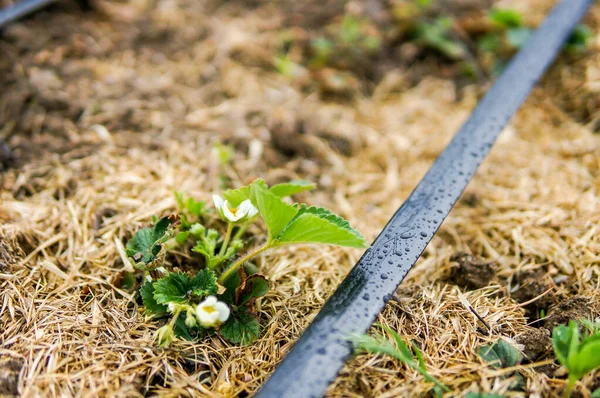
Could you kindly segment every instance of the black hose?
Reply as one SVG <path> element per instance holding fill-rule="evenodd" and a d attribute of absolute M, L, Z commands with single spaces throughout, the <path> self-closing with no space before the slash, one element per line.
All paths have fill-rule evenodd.
<path fill-rule="evenodd" d="M 49 5 L 50 4 L 55 2 L 57 0 L 21 0 L 11 6 L 5 8 L 0 10 L 0 29 L 11 22 L 12 22 L 38 10 Z"/>
<path fill-rule="evenodd" d="M 365 333 L 417 260 L 469 182 L 501 131 L 518 109 L 541 76 L 554 59 L 572 30 L 591 4 L 592 0 L 564 0 L 557 5 L 516 56 L 439 157 L 416 188 L 341 284 L 256 396 L 260 398 L 298 398 L 322 396 L 352 352 L 348 338 L 357 333 Z"/>

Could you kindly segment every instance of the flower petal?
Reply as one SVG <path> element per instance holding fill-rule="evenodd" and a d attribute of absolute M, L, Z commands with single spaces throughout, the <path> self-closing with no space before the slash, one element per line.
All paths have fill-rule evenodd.
<path fill-rule="evenodd" d="M 218 320 L 222 322 L 224 322 L 229 318 L 230 314 L 230 310 L 228 306 L 225 303 L 221 302 L 217 302 L 214 306 L 215 309 L 218 314 Z"/>

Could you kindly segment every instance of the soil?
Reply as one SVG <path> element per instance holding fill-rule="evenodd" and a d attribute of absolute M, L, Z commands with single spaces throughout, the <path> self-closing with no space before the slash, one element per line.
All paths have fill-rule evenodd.
<path fill-rule="evenodd" d="M 457 253 L 450 258 L 450 261 L 455 262 L 451 268 L 451 272 L 449 277 L 449 281 L 461 287 L 469 289 L 480 289 L 490 284 L 495 279 L 496 273 L 496 267 L 494 263 L 490 262 L 485 262 L 467 253 Z"/>
<path fill-rule="evenodd" d="M 573 296 L 555 306 L 550 308 L 547 315 L 544 320 L 544 327 L 549 330 L 552 330 L 556 325 L 567 324 L 571 321 L 579 321 L 583 319 L 595 319 L 595 314 L 597 317 L 597 302 L 593 302 L 589 297 L 577 296 Z"/>
<path fill-rule="evenodd" d="M 18 388 L 19 374 L 23 364 L 22 362 L 15 359 L 5 358 L 0 361 L 0 395 L 9 397 L 18 395 Z"/>
<path fill-rule="evenodd" d="M 552 344 L 550 332 L 546 329 L 542 328 L 532 328 L 525 332 L 516 336 L 514 341 L 524 346 L 523 353 L 526 358 L 531 362 L 533 362 L 541 358 L 545 358 L 552 352 Z"/>
<path fill-rule="evenodd" d="M 256 392 L 362 254 L 359 250 L 299 245 L 268 252 L 255 262 L 274 288 L 258 302 L 262 336 L 251 346 L 235 347 L 215 337 L 195 342 L 177 341 L 167 350 L 153 344 L 158 322 L 145 318 L 133 291 L 126 291 L 123 277 L 130 268 L 120 249 L 138 228 L 177 210 L 172 191 L 181 191 L 210 203 L 212 193 L 246 184 L 260 176 L 271 184 L 293 179 L 313 180 L 319 187 L 293 199 L 333 209 L 372 241 L 401 205 L 492 83 L 484 62 L 468 75 L 464 64 L 406 39 L 397 17 L 406 1 L 281 1 L 95 0 L 88 12 L 65 0 L 0 32 L 0 176 L 0 393 L 40 396 L 249 396 Z M 562 54 L 504 131 L 465 192 L 377 321 L 420 347 L 428 371 L 451 389 L 453 397 L 479 392 L 510 396 L 558 396 L 564 387 L 564 372 L 555 364 L 519 368 L 526 381 L 521 391 L 510 391 L 513 382 L 481 362 L 477 348 L 503 337 L 516 339 L 531 363 L 553 358 L 548 345 L 550 329 L 572 319 L 594 318 L 599 315 L 600 227 L 599 49 L 600 5 L 595 3 L 586 19 L 596 37 L 582 54 Z M 398 361 L 383 355 L 359 354 L 353 357 L 327 392 L 327 397 L 387 397 L 431 395 L 431 384 Z M 492 2 L 438 1 L 426 17 L 453 16 L 469 51 L 476 55 L 476 37 L 490 29 L 485 19 Z M 376 52 L 362 45 L 343 45 L 327 66 L 315 67 L 311 42 L 320 37 L 335 37 L 347 15 L 367 19 L 362 32 L 382 41 Z M 521 10 L 528 26 L 536 26 L 554 4 L 553 0 L 501 1 L 494 5 Z M 575 391 L 586 396 L 599 383 L 597 371 L 585 377 Z M 174 252 L 167 257 L 171 265 L 193 269 L 195 258 Z M 493 334 L 478 333 L 480 322 L 465 305 L 465 301 L 490 325 Z M 232 148 L 232 159 L 224 164 L 215 155 L 219 144 Z M 259 223 L 248 230 L 257 240 L 264 239 L 264 229 Z M 293 65 L 282 74 L 276 61 L 286 55 Z"/>
<path fill-rule="evenodd" d="M 541 311 L 547 311 L 552 305 L 556 304 L 558 300 L 555 293 L 557 287 L 552 278 L 548 273 L 545 267 L 529 270 L 519 273 L 516 279 L 518 283 L 518 289 L 511 293 L 511 297 L 519 303 L 525 305 L 526 314 L 529 319 L 534 320 L 538 319 Z"/>

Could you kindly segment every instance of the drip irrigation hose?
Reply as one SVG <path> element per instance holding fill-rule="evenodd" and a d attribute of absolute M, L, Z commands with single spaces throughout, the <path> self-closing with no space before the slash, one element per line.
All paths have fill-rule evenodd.
<path fill-rule="evenodd" d="M 449 144 L 439 156 L 422 180 L 340 285 L 258 393 L 256 398 L 298 398 L 322 396 L 353 350 L 347 338 L 358 333 L 365 333 L 419 257 L 471 179 L 503 128 L 519 108 L 541 76 L 554 59 L 572 30 L 591 5 L 592 0 L 562 0 L 554 9 L 514 58 Z"/>
<path fill-rule="evenodd" d="M 0 29 L 11 22 L 12 22 L 38 10 L 49 5 L 50 4 L 55 2 L 57 0 L 20 0 L 11 6 L 5 8 L 0 10 Z"/>

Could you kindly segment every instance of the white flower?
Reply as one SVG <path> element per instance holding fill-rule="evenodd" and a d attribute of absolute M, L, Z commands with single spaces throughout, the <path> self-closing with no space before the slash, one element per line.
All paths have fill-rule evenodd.
<path fill-rule="evenodd" d="M 242 222 L 246 221 L 258 214 L 258 209 L 253 205 L 249 199 L 245 200 L 237 207 L 231 207 L 228 202 L 218 195 L 213 195 L 213 200 L 216 208 L 221 217 L 225 220 L 233 223 Z"/>
<path fill-rule="evenodd" d="M 196 307 L 196 315 L 201 326 L 205 328 L 215 327 L 227 320 L 230 314 L 230 308 L 223 302 L 217 301 L 216 296 L 209 296 Z"/>

